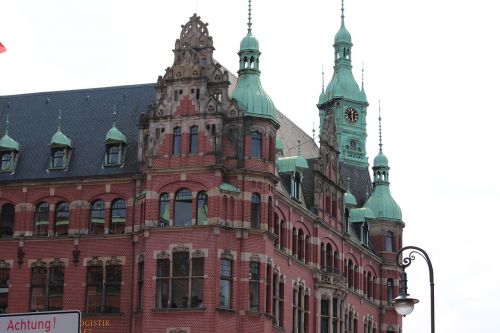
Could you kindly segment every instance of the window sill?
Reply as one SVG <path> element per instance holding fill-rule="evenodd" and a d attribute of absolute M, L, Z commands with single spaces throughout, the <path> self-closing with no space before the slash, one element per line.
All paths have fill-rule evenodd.
<path fill-rule="evenodd" d="M 216 310 L 222 312 L 228 313 L 232 313 L 235 314 L 236 312 L 236 310 L 230 308 L 226 308 L 216 307 Z"/>
<path fill-rule="evenodd" d="M 66 167 L 50 167 L 49 166 L 48 171 L 66 171 Z"/>
<path fill-rule="evenodd" d="M 273 324 L 272 328 L 274 332 L 275 331 L 280 332 L 285 332 L 285 329 L 283 327 L 277 326 Z"/>
<path fill-rule="evenodd" d="M 265 314 L 263 313 L 262 313 L 257 310 L 247 310 L 246 313 L 248 316 L 260 317 Z"/>
<path fill-rule="evenodd" d="M 206 307 L 187 307 L 185 308 L 154 308 L 153 307 L 152 312 L 157 313 L 176 312 L 202 312 L 206 310 Z"/>
<path fill-rule="evenodd" d="M 109 168 L 122 167 L 123 165 L 123 163 L 111 164 L 104 163 L 103 166 L 105 168 Z"/>

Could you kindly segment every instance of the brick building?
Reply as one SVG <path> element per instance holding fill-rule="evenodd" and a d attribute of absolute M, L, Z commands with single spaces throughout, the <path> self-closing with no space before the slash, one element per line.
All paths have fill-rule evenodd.
<path fill-rule="evenodd" d="M 247 34 L 240 43 L 238 76 L 234 75 L 213 59 L 213 42 L 206 25 L 195 13 L 183 27 L 179 39 L 175 41 L 174 62 L 154 84 L 15 95 L 0 97 L 0 115 L 7 120 L 0 146 L 0 312 L 17 312 L 78 309 L 83 313 L 82 332 L 304 332 L 401 332 L 401 320 L 389 302 L 396 295 L 399 273 L 395 263 L 395 252 L 401 247 L 403 223 L 400 208 L 389 193 L 389 162 L 382 152 L 382 142 L 374 162 L 372 183 L 365 144 L 367 102 L 363 87 L 357 84 L 351 72 L 351 37 L 345 26 L 342 8 L 341 26 L 334 39 L 335 71 L 330 83 L 322 90 L 318 104 L 320 123 L 319 144 L 277 109 L 261 85 L 259 42 L 252 34 L 250 17 Z"/>

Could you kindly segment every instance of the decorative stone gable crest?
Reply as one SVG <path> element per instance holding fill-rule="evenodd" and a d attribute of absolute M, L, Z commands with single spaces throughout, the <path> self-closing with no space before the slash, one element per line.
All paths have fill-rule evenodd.
<path fill-rule="evenodd" d="M 207 28 L 208 24 L 201 21 L 199 16 L 197 14 L 193 14 L 193 15 L 186 24 L 181 26 L 182 29 L 180 37 L 176 42 L 176 48 L 185 48 L 190 47 L 195 49 L 200 48 L 213 47 L 212 37 L 210 36 Z"/>
<path fill-rule="evenodd" d="M 173 66 L 166 69 L 166 73 L 158 78 L 156 89 L 157 93 L 155 103 L 148 112 L 149 118 L 167 119 L 171 116 L 198 113 L 212 114 L 223 113 L 234 116 L 236 107 L 229 97 L 228 88 L 230 84 L 228 71 L 213 59 L 213 40 L 208 31 L 208 24 L 201 21 L 200 17 L 194 14 L 187 23 L 181 26 L 181 33 L 175 44 Z"/>

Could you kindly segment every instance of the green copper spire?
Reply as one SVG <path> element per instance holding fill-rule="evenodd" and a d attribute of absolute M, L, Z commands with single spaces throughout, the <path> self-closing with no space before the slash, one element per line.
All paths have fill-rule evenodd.
<path fill-rule="evenodd" d="M 276 116 L 276 109 L 273 102 L 264 90 L 260 81 L 259 58 L 260 57 L 259 44 L 257 40 L 252 34 L 251 25 L 251 0 L 249 0 L 248 30 L 246 35 L 242 40 L 240 44 L 239 59 L 238 81 L 231 97 L 237 101 L 238 105 L 245 110 L 245 115 L 270 119 L 279 122 Z"/>
<path fill-rule="evenodd" d="M 59 110 L 58 123 L 58 128 L 57 132 L 53 135 L 51 142 L 52 147 L 53 146 L 62 146 L 72 148 L 72 142 L 61 130 L 61 126 L 62 112 L 63 111 Z"/>
<path fill-rule="evenodd" d="M 252 31 L 251 26 L 252 26 L 251 17 L 251 0 L 249 0 L 248 3 L 248 20 L 247 25 L 248 27 L 247 34 L 242 40 L 240 44 L 240 51 L 243 50 L 259 50 L 259 43 L 257 39 L 252 35 Z"/>
<path fill-rule="evenodd" d="M 335 36 L 335 44 L 343 43 L 350 44 L 352 45 L 351 40 L 351 36 L 347 29 L 345 28 L 344 19 L 344 1 L 342 0 L 341 9 L 341 26 L 339 30 Z"/>
<path fill-rule="evenodd" d="M 380 99 L 379 101 L 379 115 L 378 119 L 379 123 L 379 152 L 377 156 L 375 157 L 374 162 L 374 167 L 389 167 L 388 161 L 387 157 L 383 154 L 382 149 L 382 135 L 381 120 L 381 116 Z"/>
<path fill-rule="evenodd" d="M 9 117 L 7 114 L 6 119 L 6 123 L 5 132 L 4 136 L 0 140 L 0 150 L 12 150 L 19 151 L 20 147 L 19 143 L 8 135 L 9 121 Z"/>
<path fill-rule="evenodd" d="M 377 219 L 400 221 L 402 221 L 402 215 L 400 207 L 392 197 L 389 186 L 389 169 L 388 160 L 382 152 L 382 137 L 381 126 L 380 105 L 379 101 L 379 153 L 374 161 L 373 171 L 374 183 L 373 181 L 374 189 L 364 206 L 371 209 L 374 213 Z"/>
<path fill-rule="evenodd" d="M 342 0 L 341 15 L 341 26 L 338 32 L 336 33 L 334 41 L 335 59 L 334 74 L 325 92 L 328 100 L 337 97 L 341 97 L 356 101 L 364 101 L 361 94 L 359 87 L 352 74 L 351 55 L 352 41 L 351 36 L 345 26 L 344 19 L 344 4 Z"/>
<path fill-rule="evenodd" d="M 326 98 L 324 86 L 324 69 L 322 65 L 322 90 L 320 95 L 319 98 L 318 104 L 322 104 L 326 102 Z"/>
<path fill-rule="evenodd" d="M 126 136 L 117 128 L 116 127 L 116 106 L 114 106 L 113 119 L 113 125 L 111 129 L 107 132 L 105 143 L 121 143 L 126 144 L 127 142 Z"/>
<path fill-rule="evenodd" d="M 366 102 L 367 100 L 366 94 L 364 88 L 364 63 L 362 63 L 362 83 L 361 87 L 360 96 L 362 100 L 362 101 Z"/>

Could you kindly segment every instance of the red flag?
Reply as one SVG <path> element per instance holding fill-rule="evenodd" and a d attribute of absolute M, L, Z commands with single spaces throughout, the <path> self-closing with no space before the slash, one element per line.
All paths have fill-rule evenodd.
<path fill-rule="evenodd" d="M 7 51 L 6 50 L 6 49 L 0 41 L 0 53 Z"/>

